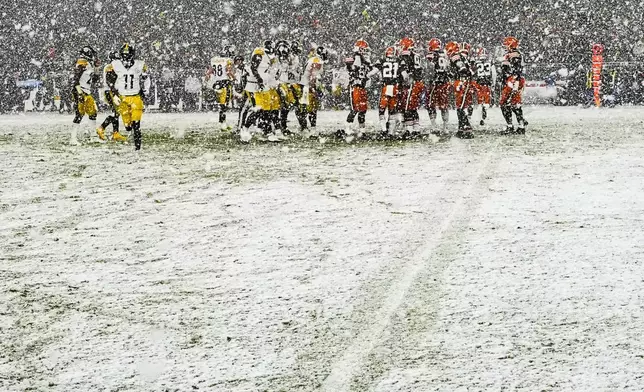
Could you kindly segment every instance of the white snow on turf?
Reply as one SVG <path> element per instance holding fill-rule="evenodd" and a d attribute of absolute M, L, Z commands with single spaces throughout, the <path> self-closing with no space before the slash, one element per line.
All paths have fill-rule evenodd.
<path fill-rule="evenodd" d="M 449 230 L 455 218 L 464 212 L 465 202 L 470 200 L 472 193 L 485 173 L 492 157 L 496 152 L 496 144 L 480 161 L 475 171 L 467 175 L 470 183 L 465 192 L 458 195 L 458 199 L 451 208 L 451 212 L 438 227 L 426 227 L 428 230 L 425 236 L 427 242 L 420 247 L 405 267 L 405 273 L 400 280 L 393 282 L 384 300 L 383 306 L 374 317 L 374 322 L 364 329 L 346 351 L 340 360 L 332 366 L 329 376 L 323 383 L 322 390 L 330 392 L 341 392 L 350 390 L 352 380 L 357 370 L 364 366 L 364 359 L 376 347 L 383 332 L 387 327 L 393 315 L 400 307 L 409 289 L 420 273 L 431 262 L 434 251 L 443 239 L 444 233 Z"/>
<path fill-rule="evenodd" d="M 340 385 L 354 391 L 495 390 L 607 391 L 644 389 L 642 306 L 643 213 L 644 113 L 640 108 L 589 110 L 574 108 L 525 108 L 535 132 L 523 138 L 482 137 L 474 141 L 392 146 L 244 146 L 211 150 L 193 145 L 177 151 L 162 146 L 149 146 L 134 160 L 131 145 L 65 146 L 71 117 L 54 115 L 0 116 L 0 343 L 0 390 L 113 390 L 316 391 L 353 349 L 359 360 L 348 368 L 353 377 Z M 211 114 L 164 115 L 145 113 L 143 132 L 209 131 Z M 495 150 L 495 162 L 474 190 L 475 203 L 466 202 L 476 171 Z M 342 123 L 345 113 L 322 113 L 320 125 L 332 131 Z M 433 246 L 427 267 L 410 273 L 405 266 L 419 265 L 418 248 Z M 416 276 L 395 307 L 388 300 L 409 274 Z M 443 236 L 437 235 L 458 204 L 466 204 Z M 501 127 L 501 116 L 493 110 L 491 124 Z M 370 127 L 377 129 L 376 114 L 369 113 Z"/>

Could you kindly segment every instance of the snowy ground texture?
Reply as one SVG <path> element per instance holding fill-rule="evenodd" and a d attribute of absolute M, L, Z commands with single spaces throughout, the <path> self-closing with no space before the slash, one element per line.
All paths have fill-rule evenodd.
<path fill-rule="evenodd" d="M 489 132 L 472 141 L 342 144 L 295 143 L 239 146 L 211 132 L 216 115 L 145 115 L 143 152 L 135 156 L 130 145 L 66 146 L 70 117 L 51 115 L 0 116 L 0 391 L 375 391 L 644 391 L 644 109 L 588 109 L 539 107 L 525 110 L 533 129 L 524 137 L 502 137 Z M 343 120 L 345 113 L 323 113 L 322 124 L 331 130 Z M 494 108 L 493 125 L 500 129 L 501 117 Z"/>

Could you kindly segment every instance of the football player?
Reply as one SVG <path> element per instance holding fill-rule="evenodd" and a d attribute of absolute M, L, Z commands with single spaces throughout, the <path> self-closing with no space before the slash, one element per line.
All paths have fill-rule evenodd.
<path fill-rule="evenodd" d="M 299 59 L 291 53 L 291 45 L 286 41 L 279 41 L 276 46 L 277 63 L 279 84 L 278 91 L 280 99 L 280 104 L 281 108 L 279 116 L 279 125 L 282 133 L 287 134 L 292 133 L 287 129 L 288 123 L 288 116 L 290 111 L 296 103 L 295 93 L 292 86 L 296 81 L 296 69 L 293 67 L 295 62 L 299 63 Z"/>
<path fill-rule="evenodd" d="M 470 65 L 466 57 L 461 53 L 461 49 L 458 43 L 454 42 L 450 42 L 445 46 L 446 53 L 449 59 L 452 72 L 455 76 L 454 88 L 455 92 L 457 114 L 458 118 L 458 130 L 455 137 L 466 139 L 473 138 L 472 128 L 467 114 L 466 109 L 472 105 L 472 73 Z"/>
<path fill-rule="evenodd" d="M 250 102 L 250 96 L 246 89 L 248 77 L 248 68 L 245 63 L 243 56 L 238 55 L 234 59 L 235 75 L 234 86 L 235 96 L 240 99 L 239 106 L 240 107 L 236 132 L 240 133 L 244 127 L 246 120 L 252 106 Z"/>
<path fill-rule="evenodd" d="M 405 126 L 406 134 L 413 136 L 420 136 L 418 109 L 421 103 L 421 97 L 425 89 L 423 78 L 423 66 L 420 56 L 416 51 L 415 42 L 412 38 L 403 38 L 400 42 L 400 47 L 401 51 L 400 62 L 402 85 L 401 105 L 403 113 L 403 118 Z"/>
<path fill-rule="evenodd" d="M 97 105 L 91 93 L 92 88 L 96 80 L 95 68 L 99 64 L 96 51 L 91 46 L 86 46 L 81 49 L 79 58 L 75 64 L 72 95 L 75 102 L 75 115 L 71 132 L 70 144 L 74 145 L 78 145 L 77 133 L 77 129 L 85 115 L 87 115 L 92 125 L 92 129 L 96 130 L 97 109 Z"/>
<path fill-rule="evenodd" d="M 320 84 L 325 62 L 328 60 L 328 52 L 325 48 L 320 46 L 313 51 L 306 64 L 300 81 L 299 88 L 301 92 L 299 99 L 299 106 L 297 111 L 297 115 L 303 137 L 319 137 L 319 132 L 317 129 L 317 114 L 320 107 L 318 84 Z"/>
<path fill-rule="evenodd" d="M 233 92 L 233 83 L 235 79 L 235 69 L 233 64 L 234 48 L 228 45 L 224 50 L 221 56 L 216 56 L 210 59 L 210 66 L 206 74 L 205 81 L 206 87 L 214 91 L 214 101 L 219 107 L 219 122 L 221 130 L 228 130 L 229 128 L 226 122 L 227 117 L 226 114 L 232 102 Z"/>
<path fill-rule="evenodd" d="M 112 133 L 111 140 L 119 142 L 126 142 L 128 139 L 119 132 L 119 118 L 118 107 L 114 102 L 114 97 L 118 95 L 116 84 L 117 78 L 115 72 L 109 72 L 112 68 L 111 63 L 119 58 L 119 54 L 116 50 L 109 53 L 109 62 L 105 66 L 103 70 L 103 96 L 104 102 L 108 104 L 112 111 L 112 113 L 108 115 L 96 131 L 101 140 L 107 140 L 107 136 L 105 135 L 105 131 L 109 125 L 112 125 Z"/>
<path fill-rule="evenodd" d="M 487 54 L 487 51 L 483 48 L 479 48 L 475 60 L 475 84 L 477 96 L 477 102 L 480 107 L 481 105 L 481 119 L 480 124 L 481 126 L 485 125 L 485 121 L 487 118 L 487 113 L 491 103 L 492 87 L 494 84 L 494 76 L 493 78 L 494 67 Z"/>
<path fill-rule="evenodd" d="M 471 124 L 472 117 L 474 112 L 474 97 L 476 93 L 477 89 L 475 78 L 476 72 L 475 64 L 475 60 L 472 56 L 472 46 L 466 42 L 461 42 L 460 45 L 460 52 L 470 66 L 472 77 L 470 80 L 470 84 L 469 93 L 471 96 L 469 100 L 467 100 L 472 102 L 466 107 L 467 116 Z"/>
<path fill-rule="evenodd" d="M 367 83 L 369 79 L 368 75 L 372 68 L 370 58 L 370 46 L 366 41 L 361 39 L 355 43 L 352 56 L 346 59 L 345 62 L 350 79 L 349 87 L 351 108 L 347 121 L 349 128 L 347 133 L 351 134 L 354 133 L 353 125 L 356 117 L 358 117 L 358 136 L 363 131 L 366 125 L 366 113 L 368 109 Z"/>
<path fill-rule="evenodd" d="M 502 65 L 502 80 L 504 83 L 499 103 L 501 107 L 502 113 L 507 125 L 503 133 L 508 134 L 525 134 L 525 127 L 528 125 L 523 116 L 522 103 L 522 96 L 525 85 L 525 79 L 523 75 L 523 62 L 522 55 L 519 50 L 519 39 L 510 36 L 505 38 L 503 42 L 503 46 L 506 51 Z M 517 119 L 518 125 L 516 131 L 513 126 L 513 112 Z"/>
<path fill-rule="evenodd" d="M 112 72 L 116 75 L 115 87 L 119 94 L 113 97 L 113 103 L 118 107 L 118 111 L 129 134 L 133 134 L 135 150 L 140 150 L 142 144 L 141 121 L 144 109 L 144 98 L 149 95 L 151 82 L 148 76 L 148 69 L 144 61 L 136 58 L 136 51 L 134 47 L 127 42 L 121 47 L 119 59 L 115 59 L 105 71 Z"/>
<path fill-rule="evenodd" d="M 381 132 L 383 136 L 394 136 L 401 121 L 397 111 L 397 106 L 400 93 L 400 84 L 401 80 L 400 73 L 400 65 L 397 53 L 396 48 L 392 46 L 386 49 L 384 58 L 374 64 L 374 68 L 368 75 L 370 78 L 376 74 L 380 74 L 382 86 L 379 103 L 379 119 L 381 127 Z"/>
<path fill-rule="evenodd" d="M 438 38 L 434 38 L 429 41 L 427 58 L 431 71 L 430 81 L 426 93 L 426 107 L 433 127 L 436 127 L 437 111 L 440 110 L 443 123 L 442 132 L 435 131 L 436 134 L 446 133 L 449 120 L 449 98 L 453 88 L 451 80 L 449 60 L 444 52 L 442 43 Z"/>
<path fill-rule="evenodd" d="M 250 141 L 249 136 L 251 136 L 250 127 L 255 124 L 259 127 L 259 132 L 256 132 L 256 137 L 262 141 L 267 134 L 269 141 L 279 141 L 284 138 L 278 127 L 272 134 L 271 129 L 273 124 L 279 124 L 280 97 L 277 91 L 278 84 L 277 77 L 277 68 L 275 62 L 275 47 L 273 41 L 267 40 L 262 47 L 256 48 L 253 52 L 249 66 L 246 90 L 253 107 L 247 116 L 244 128 L 240 134 L 241 141 Z"/>

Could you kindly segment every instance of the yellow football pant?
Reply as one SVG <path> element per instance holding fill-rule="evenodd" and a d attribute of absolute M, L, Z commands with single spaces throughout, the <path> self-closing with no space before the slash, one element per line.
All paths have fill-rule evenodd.
<path fill-rule="evenodd" d="M 281 106 L 280 101 L 280 97 L 276 89 L 272 89 L 265 91 L 255 92 L 253 95 L 255 100 L 255 104 L 260 110 L 269 111 L 280 110 Z"/>
<path fill-rule="evenodd" d="M 87 114 L 90 118 L 96 118 L 97 114 L 97 106 L 94 99 L 91 95 L 87 94 L 84 98 L 77 103 L 77 108 L 78 114 L 81 118 Z"/>
<path fill-rule="evenodd" d="M 142 116 L 144 109 L 144 104 L 142 98 L 138 95 L 133 96 L 121 96 L 121 103 L 118 108 L 118 112 L 121 116 L 124 123 L 126 127 L 129 127 L 133 121 L 141 122 Z"/>

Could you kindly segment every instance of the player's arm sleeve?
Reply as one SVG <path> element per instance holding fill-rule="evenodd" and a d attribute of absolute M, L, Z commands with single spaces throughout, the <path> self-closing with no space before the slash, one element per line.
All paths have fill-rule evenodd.
<path fill-rule="evenodd" d="M 405 83 L 408 82 L 410 77 L 410 73 L 408 69 L 408 62 L 403 59 L 400 63 L 401 75 L 402 79 Z"/>
<path fill-rule="evenodd" d="M 378 62 L 374 64 L 372 68 L 367 75 L 368 78 L 371 78 L 377 74 L 381 72 L 382 68 L 382 64 Z"/>
<path fill-rule="evenodd" d="M 240 93 L 244 91 L 246 87 L 248 79 L 248 74 L 244 71 L 242 71 L 242 75 L 241 73 L 238 90 L 239 94 Z"/>
<path fill-rule="evenodd" d="M 512 67 L 513 75 L 519 78 L 522 77 L 523 71 L 523 69 L 522 58 L 520 56 L 513 58 L 513 59 L 511 63 Z"/>
<path fill-rule="evenodd" d="M 226 66 L 226 70 L 229 80 L 232 81 L 235 79 L 235 70 L 234 65 L 232 61 L 228 61 Z"/>
<path fill-rule="evenodd" d="M 143 92 L 145 96 L 148 96 L 150 92 L 151 84 L 151 79 L 150 81 L 147 65 L 143 65 L 142 75 L 143 85 Z"/>
<path fill-rule="evenodd" d="M 262 60 L 262 59 L 261 55 L 257 55 L 257 54 L 252 56 L 251 60 L 251 64 L 250 68 L 253 75 L 256 79 L 256 80 L 259 84 L 263 84 L 263 80 L 258 71 L 259 66 Z"/>
<path fill-rule="evenodd" d="M 80 95 L 84 94 L 84 93 L 80 85 L 80 79 L 85 71 L 86 70 L 86 66 L 82 64 L 77 64 L 75 68 L 73 79 L 73 83 L 74 89 L 75 92 Z"/>

